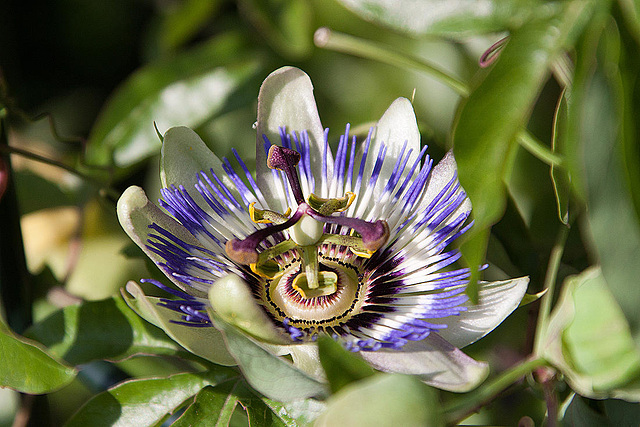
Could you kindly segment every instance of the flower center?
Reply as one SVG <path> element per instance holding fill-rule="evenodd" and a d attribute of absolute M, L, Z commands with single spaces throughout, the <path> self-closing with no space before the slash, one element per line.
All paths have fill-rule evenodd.
<path fill-rule="evenodd" d="M 363 289 L 354 265 L 348 265 L 331 261 L 325 256 L 329 254 L 321 254 L 321 270 L 318 275 L 319 287 L 314 289 L 308 288 L 308 275 L 304 272 L 300 261 L 296 259 L 287 267 L 282 275 L 272 280 L 267 279 L 261 295 L 267 309 L 277 321 L 284 323 L 291 327 L 305 330 L 312 335 L 320 331 L 327 333 L 331 335 L 351 317 L 353 313 L 359 311 L 363 297 Z M 350 258 L 356 255 L 349 254 Z"/>
<path fill-rule="evenodd" d="M 267 163 L 270 168 L 281 170 L 287 177 L 298 207 L 292 212 L 290 208 L 283 214 L 274 211 L 257 209 L 254 204 L 250 205 L 249 212 L 253 222 L 269 224 L 242 239 L 234 239 L 226 242 L 226 254 L 237 263 L 247 265 L 256 274 L 259 285 L 256 290 L 266 310 L 289 331 L 294 340 L 303 335 L 313 338 L 318 332 L 342 335 L 345 323 L 354 316 L 361 313 L 366 291 L 363 285 L 362 264 L 385 244 L 389 236 L 389 227 L 384 220 L 370 222 L 346 216 L 344 212 L 352 204 L 356 195 L 348 191 L 343 197 L 327 199 L 311 194 L 304 199 L 296 168 L 301 155 L 293 150 L 277 146 L 270 146 Z M 267 238 L 286 230 L 289 238 L 273 245 L 273 238 L 266 242 Z"/>
<path fill-rule="evenodd" d="M 248 264 L 254 273 L 266 279 L 275 280 L 282 277 L 291 278 L 291 282 L 288 286 L 299 298 L 308 302 L 338 294 L 341 287 L 341 275 L 333 271 L 321 270 L 319 262 L 320 248 L 327 244 L 339 245 L 347 248 L 356 256 L 368 258 L 377 250 L 385 244 L 389 236 L 389 228 L 384 220 L 370 222 L 350 217 L 334 215 L 347 209 L 355 199 L 355 194 L 349 193 L 340 198 L 325 199 L 311 194 L 305 202 L 300 185 L 296 167 L 300 159 L 300 154 L 294 150 L 273 145 L 269 150 L 267 164 L 270 168 L 284 172 L 288 179 L 298 206 L 292 215 L 290 209 L 284 214 L 267 210 L 259 210 L 252 204 L 249 209 L 251 217 L 256 223 L 266 223 L 271 225 L 257 231 L 243 239 L 234 239 L 227 242 L 226 251 L 229 257 L 240 264 Z M 294 249 L 298 256 L 296 275 L 285 274 L 289 267 L 275 261 L 277 257 L 292 253 Z M 290 238 L 259 252 L 258 248 L 268 237 L 287 229 Z M 325 224 L 334 224 L 352 229 L 350 235 L 324 233 Z"/>

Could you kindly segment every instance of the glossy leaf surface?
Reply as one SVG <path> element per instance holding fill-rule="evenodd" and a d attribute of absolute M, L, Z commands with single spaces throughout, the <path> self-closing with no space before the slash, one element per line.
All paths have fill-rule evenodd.
<path fill-rule="evenodd" d="M 569 42 L 589 11 L 584 2 L 567 2 L 563 9 L 530 21 L 512 33 L 497 62 L 480 84 L 463 104 L 458 115 L 454 136 L 454 153 L 458 162 L 460 182 L 471 198 L 477 228 L 484 229 L 499 219 L 505 207 L 503 176 L 509 169 L 512 158 L 508 155 L 517 133 L 524 126 L 533 103 L 547 74 L 551 62 L 562 48 Z"/>
<path fill-rule="evenodd" d="M 28 330 L 27 335 L 43 343 L 54 354 L 75 365 L 103 359 L 120 360 L 135 354 L 150 354 L 165 355 L 178 354 L 181 349 L 160 330 L 146 322 L 129 309 L 121 298 L 115 297 L 106 300 L 69 306 L 51 315 Z"/>
<path fill-rule="evenodd" d="M 237 375 L 236 371 L 220 367 L 213 371 L 198 373 L 186 373 L 173 375 L 165 378 L 158 378 L 134 380 L 120 384 L 104 392 L 97 395 L 84 405 L 68 422 L 67 426 L 77 426 L 150 425 L 163 419 L 168 414 L 180 407 L 182 403 L 206 386 L 218 384 Z"/>
<path fill-rule="evenodd" d="M 517 24 L 522 20 L 528 18 L 537 2 L 530 2 L 514 0 L 503 1 L 495 0 L 481 1 L 470 0 L 419 0 L 405 1 L 401 6 L 393 0 L 339 0 L 347 7 L 365 19 L 382 24 L 388 27 L 415 35 L 431 35 L 453 37 L 462 37 L 466 35 L 506 30 Z"/>
<path fill-rule="evenodd" d="M 235 409 L 238 402 L 238 397 L 236 392 L 239 382 L 238 380 L 230 380 L 214 386 L 208 386 L 199 391 L 195 398 L 194 402 L 189 406 L 177 421 L 172 424 L 173 427 L 210 426 L 227 426 Z"/>
<path fill-rule="evenodd" d="M 192 51 L 184 53 L 169 61 L 150 65 L 133 74 L 113 96 L 101 114 L 93 129 L 87 145 L 86 158 L 88 164 L 109 165 L 112 158 L 117 166 L 126 167 L 134 164 L 160 150 L 160 142 L 154 128 L 154 123 L 163 131 L 174 125 L 200 126 L 207 119 L 225 110 L 235 92 L 259 70 L 259 62 L 243 38 L 235 34 L 228 34 L 213 39 Z M 242 50 L 245 54 L 236 56 Z"/>
<path fill-rule="evenodd" d="M 14 334 L 1 320 L 0 323 L 0 386 L 10 388 L 24 393 L 35 394 L 47 393 L 63 387 L 71 382 L 76 376 L 76 370 L 59 362 L 44 350 L 28 340 Z"/>

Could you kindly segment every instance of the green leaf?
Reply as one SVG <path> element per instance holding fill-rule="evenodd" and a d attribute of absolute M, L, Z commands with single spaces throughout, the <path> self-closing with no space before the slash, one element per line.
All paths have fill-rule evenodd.
<path fill-rule="evenodd" d="M 229 352 L 234 356 L 248 383 L 257 390 L 269 398 L 279 401 L 290 401 L 326 395 L 326 387 L 322 383 L 296 368 L 290 363 L 277 356 L 267 349 L 266 345 L 260 345 L 230 325 L 218 318 L 210 311 L 210 316 L 214 319 L 214 323 L 224 334 Z"/>
<path fill-rule="evenodd" d="M 467 293 L 473 302 L 477 299 L 478 265 L 483 261 L 488 239 L 487 229 L 501 217 L 506 205 L 504 181 L 513 165 L 515 136 L 522 129 L 548 73 L 549 66 L 561 50 L 570 45 L 591 10 L 589 3 L 574 1 L 548 7 L 545 14 L 541 14 L 511 33 L 509 41 L 502 51 L 499 59 L 484 79 L 461 106 L 454 129 L 454 152 L 458 166 L 459 180 L 472 201 L 475 223 L 474 230 L 462 247 L 464 257 L 473 270 Z"/>
<path fill-rule="evenodd" d="M 310 399 L 292 402 L 288 405 L 259 396 L 240 379 L 233 379 L 211 387 L 207 386 L 197 394 L 193 403 L 187 408 L 182 416 L 171 427 L 194 426 L 228 426 L 238 402 L 247 413 L 249 425 L 254 426 L 282 426 L 293 427 L 310 425 L 324 407 L 321 402 Z"/>
<path fill-rule="evenodd" d="M 474 208 L 475 228 L 480 229 L 488 227 L 498 220 L 504 211 L 505 201 L 503 178 L 510 168 L 513 157 L 508 155 L 514 143 L 516 135 L 526 123 L 529 113 L 547 75 L 550 64 L 561 50 L 569 44 L 589 10 L 585 2 L 573 1 L 558 9 L 550 8 L 556 13 L 536 17 L 511 34 L 510 39 L 502 51 L 499 60 L 459 110 L 454 132 L 454 153 L 458 164 L 460 181 L 471 199 Z"/>
<path fill-rule="evenodd" d="M 171 9 L 161 19 L 158 26 L 158 36 L 154 38 L 158 44 L 161 52 L 171 52 L 191 39 L 210 21 L 212 17 L 220 8 L 223 0 L 188 0 L 170 5 Z"/>
<path fill-rule="evenodd" d="M 311 425 L 326 408 L 326 404 L 322 401 L 314 399 L 307 399 L 284 403 L 274 401 L 263 397 L 262 400 L 280 419 L 284 421 L 287 426 L 306 426 Z"/>
<path fill-rule="evenodd" d="M 174 311 L 158 305 L 160 298 L 146 296 L 137 283 L 129 282 L 126 288 L 127 292 L 133 296 L 133 298 L 123 291 L 122 294 L 130 308 L 134 310 L 141 317 L 160 328 L 175 341 L 191 353 L 217 364 L 228 366 L 235 365 L 235 360 L 227 350 L 221 333 L 215 327 L 204 327 L 196 328 L 172 322 L 173 321 L 181 321 L 180 315 Z"/>
<path fill-rule="evenodd" d="M 161 130 L 177 125 L 196 127 L 212 117 L 233 107 L 238 101 L 233 97 L 250 78 L 254 77 L 260 68 L 261 62 L 246 40 L 235 34 L 226 34 L 217 37 L 199 47 L 172 59 L 144 67 L 131 76 L 112 96 L 92 130 L 87 146 L 86 160 L 89 164 L 110 165 L 113 160 L 117 166 L 124 167 L 132 165 L 159 151 L 160 145 L 154 126 L 154 121 Z"/>
<path fill-rule="evenodd" d="M 240 403 L 247 412 L 249 424 L 251 426 L 262 426 L 267 427 L 276 426 L 280 426 L 284 427 L 289 426 L 293 427 L 299 425 L 285 412 L 276 412 L 245 385 L 241 385 L 240 389 L 241 395 Z"/>
<path fill-rule="evenodd" d="M 461 38 L 476 34 L 501 31 L 512 28 L 520 22 L 530 18 L 533 10 L 540 3 L 533 1 L 511 0 L 468 1 L 428 0 L 406 2 L 400 7 L 396 1 L 390 0 L 340 0 L 341 3 L 363 18 L 413 35 L 425 35 L 454 37 Z"/>
<path fill-rule="evenodd" d="M 239 380 L 230 380 L 214 386 L 208 386 L 199 391 L 195 398 L 194 402 L 189 406 L 176 422 L 172 423 L 172 427 L 211 426 L 227 426 L 235 409 L 238 402 L 238 397 L 236 391 L 239 384 Z"/>
<path fill-rule="evenodd" d="M 564 155 L 566 159 L 566 165 L 570 174 L 573 193 L 582 201 L 586 200 L 586 190 L 583 153 L 585 112 L 584 106 L 587 93 L 586 89 L 589 85 L 595 70 L 594 64 L 597 53 L 597 49 L 605 24 L 609 19 L 608 0 L 599 3 L 588 25 L 575 48 L 575 70 L 570 91 L 567 95 L 568 108 L 566 145 Z"/>
<path fill-rule="evenodd" d="M 183 402 L 205 387 L 215 385 L 237 376 L 237 372 L 228 368 L 216 367 L 216 369 L 200 373 L 183 373 L 161 378 L 134 380 L 125 382 L 97 395 L 86 403 L 67 423 L 68 427 L 78 426 L 151 425 L 164 419 L 164 417 L 179 408 Z"/>
<path fill-rule="evenodd" d="M 604 277 L 599 269 L 591 268 L 576 276 L 567 279 L 564 284 L 562 294 L 551 316 L 548 327 L 543 339 L 543 357 L 562 371 L 571 387 L 583 396 L 599 399 L 609 397 L 640 401 L 640 354 L 631 336 L 628 325 L 619 307 L 608 288 Z"/>
<path fill-rule="evenodd" d="M 624 176 L 634 204 L 636 216 L 640 222 L 640 130 L 636 118 L 640 111 L 640 101 L 638 85 L 638 77 L 640 73 L 640 65 L 637 54 L 640 44 L 640 32 L 635 39 L 631 39 L 628 33 L 622 31 L 621 45 L 623 49 L 620 60 L 620 74 L 624 98 L 623 103 L 624 108 L 623 125 L 622 152 Z M 640 1 L 636 1 L 637 6 L 640 7 Z"/>
<path fill-rule="evenodd" d="M 0 320 L 0 387 L 8 387 L 24 393 L 35 394 L 48 393 L 63 387 L 71 383 L 77 374 L 76 370 L 59 362 L 35 344 L 24 338 L 17 336 Z"/>
<path fill-rule="evenodd" d="M 349 385 L 329 399 L 327 409 L 319 418 L 314 425 L 320 427 L 342 425 L 377 425 L 422 426 L 427 427 L 444 425 L 436 392 L 421 382 L 415 377 L 397 374 L 379 374 Z"/>
<path fill-rule="evenodd" d="M 614 25 L 591 29 L 597 36 L 583 51 L 588 56 L 588 48 L 597 49 L 597 66 L 593 67 L 593 58 L 584 58 L 579 64 L 576 71 L 579 77 L 575 81 L 571 119 L 576 134 L 567 150 L 574 151 L 572 177 L 577 174 L 579 179 L 574 180 L 577 191 L 585 196 L 588 203 L 587 216 L 588 231 L 591 235 L 592 251 L 599 260 L 604 278 L 628 320 L 636 343 L 640 345 L 640 287 L 636 285 L 640 274 L 640 264 L 637 257 L 640 252 L 640 226 L 638 214 L 635 207 L 630 181 L 626 179 L 628 167 L 633 168 L 637 145 L 628 152 L 625 144 L 638 144 L 623 126 L 624 117 L 635 123 L 632 107 L 633 102 L 625 100 L 619 66 L 620 38 Z M 640 188 L 636 182 L 636 191 Z"/>
<path fill-rule="evenodd" d="M 624 21 L 629 30 L 635 38 L 636 40 L 640 42 L 640 2 L 637 0 L 617 0 L 622 10 L 621 14 Z"/>
<path fill-rule="evenodd" d="M 255 27 L 271 46 L 284 55 L 298 59 L 309 54 L 312 48 L 313 19 L 311 6 L 308 0 L 240 0 L 239 4 L 245 14 Z"/>
<path fill-rule="evenodd" d="M 332 393 L 336 393 L 345 386 L 351 383 L 368 377 L 374 374 L 374 370 L 363 360 L 345 349 L 338 343 L 334 340 L 326 336 L 321 336 L 318 340 L 318 346 L 321 364 L 327 376 Z"/>
<path fill-rule="evenodd" d="M 27 336 L 43 343 L 55 355 L 74 365 L 87 363 L 94 360 L 120 360 L 136 354 L 175 355 L 182 350 L 161 331 L 146 322 L 131 311 L 120 297 L 114 297 L 106 300 L 94 302 L 85 302 L 79 305 L 71 305 L 60 310 L 34 325 L 27 332 Z"/>
<path fill-rule="evenodd" d="M 605 414 L 601 413 L 594 405 L 590 405 L 589 400 L 579 395 L 574 394 L 571 398 L 569 405 L 565 409 L 562 421 L 564 426 L 599 427 L 609 425 L 609 421 Z"/>

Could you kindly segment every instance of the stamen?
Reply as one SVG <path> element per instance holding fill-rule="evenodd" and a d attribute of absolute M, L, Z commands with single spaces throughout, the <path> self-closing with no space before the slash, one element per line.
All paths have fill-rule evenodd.
<path fill-rule="evenodd" d="M 292 226 L 303 216 L 303 211 L 297 210 L 286 222 L 261 229 L 256 231 L 244 239 L 233 239 L 226 242 L 225 249 L 227 255 L 234 261 L 240 264 L 253 264 L 258 262 L 259 255 L 257 249 L 258 245 L 268 237 Z"/>
<path fill-rule="evenodd" d="M 249 214 L 253 222 L 258 223 L 271 223 L 280 224 L 285 222 L 292 211 L 289 207 L 286 212 L 282 214 L 268 210 L 262 210 L 255 207 L 255 201 L 249 205 Z"/>
<path fill-rule="evenodd" d="M 274 222 L 273 226 L 258 230 L 242 240 L 238 239 L 229 240 L 225 246 L 226 253 L 233 261 L 250 266 L 255 273 L 271 278 L 279 272 L 263 258 L 261 263 L 258 247 L 265 239 L 276 233 L 292 227 L 291 238 L 301 249 L 302 263 L 305 269 L 306 282 L 309 289 L 316 289 L 320 286 L 318 276 L 318 243 L 323 235 L 322 223 L 334 224 L 351 228 L 361 235 L 361 239 L 357 238 L 357 247 L 353 248 L 356 255 L 368 257 L 384 245 L 389 237 L 389 227 L 385 220 L 371 222 L 349 217 L 333 217 L 333 213 L 346 210 L 354 201 L 356 193 L 348 192 L 344 197 L 326 199 L 310 194 L 308 205 L 304 200 L 296 167 L 302 157 L 298 152 L 289 148 L 273 145 L 268 149 L 267 166 L 272 169 L 281 171 L 286 174 L 298 205 L 296 212 L 287 220 L 290 209 L 283 215 L 271 211 L 256 209 L 253 203 L 248 208 L 253 221 L 260 223 Z"/>
<path fill-rule="evenodd" d="M 301 156 L 297 151 L 288 148 L 272 145 L 269 150 L 267 158 L 267 166 L 272 169 L 276 169 L 285 173 L 288 179 L 296 201 L 299 205 L 303 203 L 304 199 L 298 175 L 295 166 L 299 163 Z"/>
<path fill-rule="evenodd" d="M 316 211 L 321 214 L 326 215 L 344 211 L 352 204 L 356 197 L 356 194 L 351 192 L 346 192 L 344 197 L 336 198 L 330 198 L 328 199 L 319 197 L 312 193 L 308 199 L 308 204 Z"/>
<path fill-rule="evenodd" d="M 281 275 L 282 273 L 280 265 L 273 259 L 297 247 L 296 243 L 291 240 L 285 240 L 261 252 L 258 257 L 258 262 L 249 265 L 252 271 L 262 277 L 273 279 Z"/>
<path fill-rule="evenodd" d="M 338 234 L 325 234 L 322 238 L 318 243 L 318 247 L 325 244 L 331 244 L 340 246 L 348 248 L 351 252 L 360 257 L 366 258 L 370 258 L 375 251 L 368 251 L 365 247 L 363 243 L 362 238 L 354 236 Z"/>
<path fill-rule="evenodd" d="M 365 248 L 370 251 L 374 252 L 384 245 L 387 241 L 390 233 L 388 225 L 385 220 L 378 220 L 374 222 L 368 222 L 357 218 L 328 216 L 322 215 L 311 209 L 307 209 L 306 213 L 314 219 L 327 223 L 340 225 L 348 227 L 359 233 L 362 237 L 362 241 Z"/>

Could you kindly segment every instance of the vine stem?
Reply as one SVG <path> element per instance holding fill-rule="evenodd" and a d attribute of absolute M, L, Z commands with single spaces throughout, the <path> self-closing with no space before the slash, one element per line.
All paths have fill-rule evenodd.
<path fill-rule="evenodd" d="M 517 139 L 520 145 L 537 158 L 550 166 L 563 167 L 564 159 L 563 157 L 555 153 L 536 139 L 531 133 L 523 129 L 517 136 Z"/>
<path fill-rule="evenodd" d="M 463 97 L 467 97 L 470 92 L 468 85 L 444 71 L 438 67 L 424 60 L 408 54 L 392 50 L 388 47 L 375 42 L 331 30 L 323 26 L 317 30 L 314 35 L 314 42 L 318 47 L 349 54 L 399 67 L 407 67 L 417 69 L 433 76 L 441 81 Z"/>
<path fill-rule="evenodd" d="M 560 264 L 569 230 L 568 226 L 561 225 L 554 245 L 551 251 L 547 270 L 544 281 L 544 288 L 548 291 L 542 296 L 540 308 L 538 316 L 534 341 L 534 354 L 540 356 L 542 349 L 544 335 L 547 329 L 551 306 L 554 294 L 558 271 Z"/>
<path fill-rule="evenodd" d="M 500 393 L 537 368 L 542 366 L 546 366 L 547 362 L 543 359 L 533 357 L 526 360 L 505 371 L 501 374 L 475 391 L 467 394 L 460 398 L 450 403 L 445 405 L 444 410 L 447 423 L 456 425 L 461 421 L 497 397 Z"/>
<path fill-rule="evenodd" d="M 459 95 L 465 98 L 471 95 L 469 85 L 433 64 L 413 55 L 393 50 L 389 47 L 379 43 L 335 31 L 328 28 L 324 27 L 318 29 L 314 35 L 314 42 L 318 47 L 376 61 L 401 68 L 412 68 L 430 75 L 447 85 Z M 517 139 L 521 146 L 537 158 L 549 165 L 561 167 L 563 163 L 563 157 L 553 152 L 523 128 L 517 135 Z"/>
<path fill-rule="evenodd" d="M 0 154 L 14 154 L 63 169 L 68 172 L 72 173 L 74 175 L 103 189 L 107 195 L 115 200 L 119 198 L 120 194 L 116 191 L 103 183 L 103 182 L 72 167 L 63 163 L 46 157 L 32 152 L 8 145 L 0 145 Z"/>

